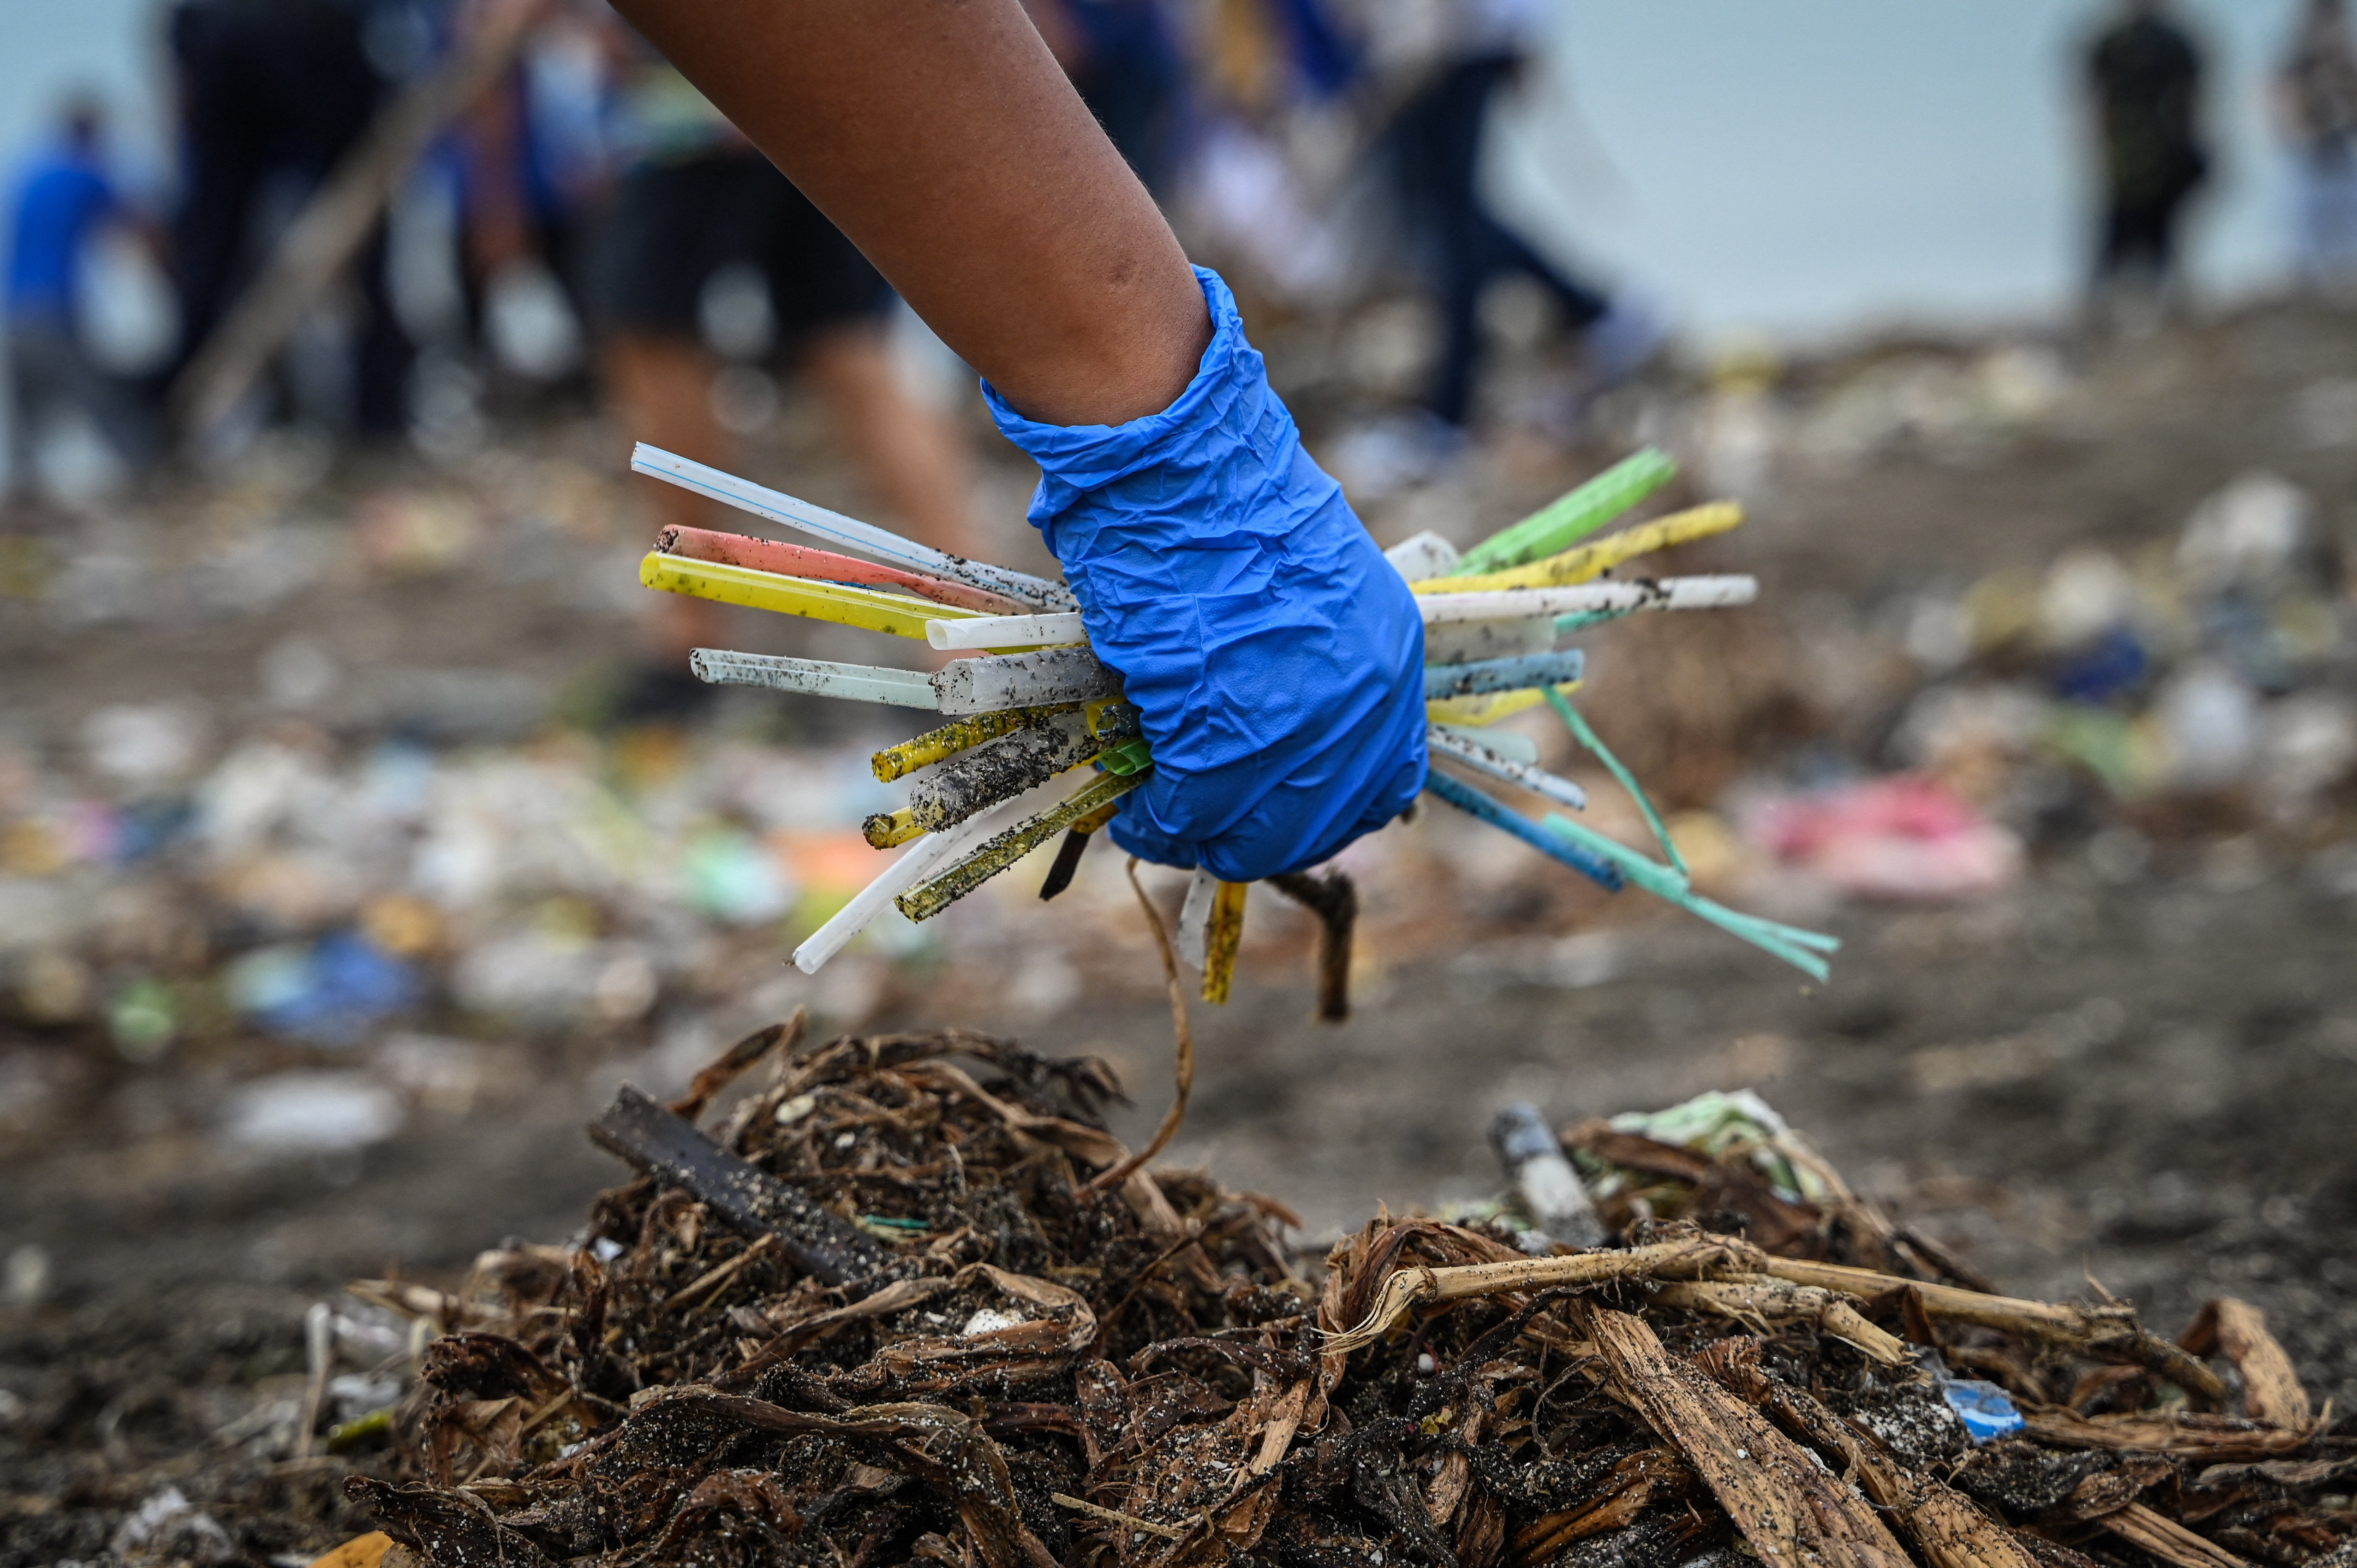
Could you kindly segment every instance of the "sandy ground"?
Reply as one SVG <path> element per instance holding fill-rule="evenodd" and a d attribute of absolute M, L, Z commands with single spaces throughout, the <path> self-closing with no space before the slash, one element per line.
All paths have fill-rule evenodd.
<path fill-rule="evenodd" d="M 2357 907 L 2290 845 L 2242 837 L 2162 843 L 2127 875 L 2076 843 L 2048 850 L 2025 885 L 1982 905 L 1937 911 L 1853 908 L 1834 919 L 1850 943 L 1828 988 L 1674 919 L 1613 928 L 1585 985 L 1538 985 L 1478 953 L 1417 959 L 1361 978 L 1358 1017 L 1340 1028 L 1310 1023 L 1299 983 L 1256 976 L 1225 1011 L 1195 1013 L 1201 1066 L 1177 1157 L 1293 1204 L 1311 1241 L 1372 1212 L 1480 1197 L 1496 1181 L 1482 1129 L 1500 1102 L 1527 1098 L 1561 1123 L 1717 1088 L 1757 1087 L 1868 1195 L 1924 1225 L 2006 1290 L 2046 1297 L 2115 1293 L 2173 1333 L 2210 1294 L 2236 1294 L 2266 1307 L 2312 1388 L 2347 1410 L 2357 1398 Z M 154 1089 L 116 1067 L 87 1089 L 85 1120 L 0 1152 L 0 1253 L 48 1262 L 0 1311 L 0 1565 L 94 1554 L 110 1520 L 172 1477 L 202 1470 L 191 1449 L 298 1367 L 301 1310 L 360 1273 L 447 1277 L 502 1239 L 563 1240 L 618 1168 L 580 1134 L 616 1074 L 554 1048 L 536 1060 L 533 1088 L 485 1111 L 429 1116 L 365 1153 L 274 1163 L 237 1156 L 153 1113 Z M 2199 497 L 2255 463 L 2290 472 L 2341 518 L 2357 476 L 2357 446 L 2321 441 L 2298 400 L 2357 346 L 2349 322 L 2282 312 L 2117 350 L 2088 369 L 2078 413 L 2003 441 L 1886 447 L 1852 462 L 1781 471 L 1757 526 L 1725 552 L 1792 601 L 1828 593 L 1858 611 L 1893 586 L 2043 562 L 2067 540 L 2161 537 Z M 614 624 L 544 605 L 523 622 L 497 619 L 498 596 L 461 584 L 294 608 L 268 622 L 106 633 L 70 646 L 8 647 L 12 716 L 34 726 L 107 694 L 152 691 L 158 669 L 246 668 L 294 623 L 348 647 L 472 668 L 511 663 L 551 684 L 610 650 Z M 1121 1131 L 1141 1137 L 1168 1101 L 1168 1012 L 1145 991 L 1077 1001 L 1049 1018 L 992 1003 L 988 983 L 962 985 L 956 1017 L 904 995 L 868 1026 L 1007 1029 L 1044 1050 L 1097 1050 L 1117 1061 L 1138 1097 Z M 1373 514 L 1379 537 L 1405 530 L 1406 508 Z M 280 1492 L 317 1484 L 307 1470 L 276 1474 Z M 285 1552 L 326 1544 L 331 1516 Z"/>

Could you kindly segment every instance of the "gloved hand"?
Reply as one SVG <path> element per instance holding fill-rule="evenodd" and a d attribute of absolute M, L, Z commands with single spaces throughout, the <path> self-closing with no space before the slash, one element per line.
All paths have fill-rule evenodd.
<path fill-rule="evenodd" d="M 1403 811 L 1424 784 L 1423 631 L 1415 600 L 1349 508 L 1337 483 L 1316 466 L 1244 335 L 1231 291 L 1213 272 L 1197 267 L 1215 330 L 1193 381 L 1168 410 L 1119 426 L 1053 426 L 1025 419 L 984 385 L 999 430 L 1039 462 L 1044 474 L 1028 513 L 1062 564 L 1097 655 L 1124 677 L 1127 699 L 1139 707 L 1156 766 L 1148 783 L 1125 797 L 1112 831 L 1122 846 L 1146 859 L 1242 882 L 1314 865 Z"/>

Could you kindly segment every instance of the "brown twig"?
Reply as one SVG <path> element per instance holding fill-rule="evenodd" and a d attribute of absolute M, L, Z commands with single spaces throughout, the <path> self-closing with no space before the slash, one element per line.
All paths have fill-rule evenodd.
<path fill-rule="evenodd" d="M 1270 885 L 1316 915 L 1321 923 L 1318 955 L 1318 999 L 1317 1015 L 1322 1022 L 1345 1022 L 1350 1015 L 1349 983 L 1358 899 L 1354 884 L 1340 871 L 1329 871 L 1321 877 L 1303 873 L 1288 873 L 1266 878 Z"/>
<path fill-rule="evenodd" d="M 1173 1020 L 1176 1092 L 1174 1103 L 1146 1146 L 1098 1175 L 1088 1184 L 1091 1190 L 1104 1191 L 1115 1188 L 1161 1154 L 1174 1137 L 1187 1112 L 1194 1071 L 1194 1052 L 1185 1000 L 1173 945 L 1160 917 L 1146 896 L 1136 875 L 1137 857 L 1130 857 L 1125 871 L 1155 939 L 1165 973 Z"/>
<path fill-rule="evenodd" d="M 1188 1531 L 1150 1521 L 1135 1516 L 1103 1507 L 1060 1492 L 1050 1493 L 1050 1500 L 1060 1505 L 1099 1520 L 1173 1541 L 1185 1540 Z"/>

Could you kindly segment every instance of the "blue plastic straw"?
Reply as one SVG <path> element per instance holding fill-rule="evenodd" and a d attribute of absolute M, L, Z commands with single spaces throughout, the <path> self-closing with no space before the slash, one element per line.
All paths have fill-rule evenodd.
<path fill-rule="evenodd" d="M 1426 699 L 1429 701 L 1555 686 L 1580 680 L 1584 668 L 1584 653 L 1575 650 L 1426 667 L 1424 680 Z"/>
<path fill-rule="evenodd" d="M 1534 824 L 1480 792 L 1436 769 L 1427 774 L 1426 789 L 1473 816 L 1520 839 L 1532 847 L 1590 878 L 1609 891 L 1619 892 L 1628 880 L 1611 862 L 1547 833 Z"/>

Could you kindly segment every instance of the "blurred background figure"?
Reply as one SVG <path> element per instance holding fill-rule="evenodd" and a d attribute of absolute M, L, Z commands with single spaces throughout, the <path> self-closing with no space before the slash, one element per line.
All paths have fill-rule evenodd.
<path fill-rule="evenodd" d="M 2274 86 L 2276 123 L 2291 152 L 2298 252 L 2309 283 L 2321 287 L 2346 286 L 2357 272 L 2357 48 L 2344 0 L 2309 0 Z"/>
<path fill-rule="evenodd" d="M 775 410 L 777 391 L 761 366 L 780 363 L 808 376 L 834 415 L 845 448 L 902 528 L 925 542 L 957 554 L 973 554 L 970 457 L 951 422 L 911 393 L 888 349 L 889 288 L 859 252 L 673 69 L 640 46 L 621 83 L 619 107 L 626 165 L 595 243 L 591 285 L 603 339 L 599 360 L 608 392 L 627 436 L 724 468 L 732 467 L 732 432 L 757 429 Z M 648 664 L 624 701 L 625 717 L 642 717 L 700 700 L 709 690 L 684 671 L 686 651 L 719 641 L 720 611 L 703 599 L 651 595 Z M 678 487 L 645 480 L 646 492 L 662 525 L 716 526 L 716 507 Z"/>
<path fill-rule="evenodd" d="M 84 266 L 91 248 L 108 226 L 133 222 L 107 169 L 103 111 L 94 99 L 78 96 L 67 104 L 53 134 L 17 173 L 8 197 L 10 235 L 5 288 L 6 345 L 10 400 L 8 500 L 18 501 L 30 492 L 35 472 L 34 454 L 51 422 L 60 414 L 77 414 L 91 423 L 124 465 L 136 467 L 152 456 L 155 426 L 146 404 L 134 388 L 102 366 L 84 336 L 81 294 Z"/>
<path fill-rule="evenodd" d="M 2093 38 L 2085 58 L 2085 73 L 2103 182 L 2099 238 L 2093 276 L 2093 304 L 2105 312 L 2129 293 L 2170 304 L 2179 290 L 2179 227 L 2185 206 L 2209 173 L 2209 159 L 2201 121 L 2202 56 L 2193 38 L 2172 16 L 2165 0 L 2126 0 L 2119 17 Z"/>
<path fill-rule="evenodd" d="M 1422 247 L 1442 320 L 1443 349 L 1424 406 L 1440 451 L 1460 443 L 1469 420 L 1482 348 L 1480 308 L 1484 290 L 1501 278 L 1521 274 L 1535 281 L 1555 302 L 1566 328 L 1582 337 L 1587 371 L 1598 385 L 1621 380 L 1660 344 L 1662 328 L 1635 306 L 1623 306 L 1540 252 L 1493 212 L 1480 179 L 1487 131 L 1497 95 L 1526 76 L 1544 44 L 1551 9 L 1544 0 L 1462 0 L 1448 9 L 1425 82 L 1403 106 L 1388 133 L 1410 231 Z"/>
<path fill-rule="evenodd" d="M 428 66 L 437 43 L 435 19 L 410 0 L 178 0 L 167 31 L 178 83 L 184 196 L 174 231 L 185 366 L 222 320 L 298 205 L 360 141 L 394 84 Z M 347 321 L 348 386 L 314 389 L 311 402 L 342 405 L 317 410 L 369 436 L 398 436 L 407 429 L 406 384 L 414 349 L 393 306 L 382 224 L 354 266 L 356 319 Z"/>
<path fill-rule="evenodd" d="M 616 177 L 612 98 L 620 56 L 619 33 L 600 0 L 565 0 L 546 5 L 514 63 L 465 115 L 457 140 L 464 211 L 464 286 L 490 369 L 532 387 L 586 384 L 589 242 Z"/>

